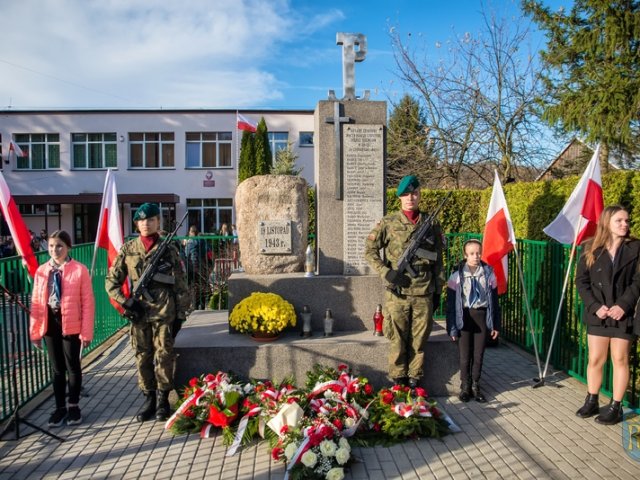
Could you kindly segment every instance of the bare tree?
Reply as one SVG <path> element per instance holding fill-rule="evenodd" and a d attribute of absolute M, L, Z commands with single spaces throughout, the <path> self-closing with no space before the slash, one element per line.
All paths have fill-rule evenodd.
<path fill-rule="evenodd" d="M 435 54 L 422 43 L 414 46 L 416 38 L 410 34 L 405 37 L 395 28 L 391 28 L 391 38 L 399 77 L 411 90 L 419 95 L 432 142 L 433 154 L 439 161 L 431 176 L 445 186 L 460 186 L 462 172 L 474 174 L 480 182 L 479 186 L 492 185 L 494 167 L 498 169 L 503 180 L 510 181 L 516 177 L 514 170 L 518 167 L 540 167 L 549 161 L 558 150 L 562 140 L 556 139 L 540 120 L 536 110 L 536 102 L 541 93 L 539 76 L 533 56 L 523 50 L 528 42 L 530 31 L 520 18 L 500 19 L 482 10 L 483 29 L 475 36 L 470 33 L 455 37 L 446 43 L 446 49 L 436 43 Z"/>

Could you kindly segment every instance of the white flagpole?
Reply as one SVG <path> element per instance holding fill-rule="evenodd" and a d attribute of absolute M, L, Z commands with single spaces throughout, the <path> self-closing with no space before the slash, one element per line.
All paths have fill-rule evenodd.
<path fill-rule="evenodd" d="M 523 294 L 529 326 L 532 339 L 534 352 L 537 366 L 538 370 L 539 378 L 542 378 L 542 373 L 540 359 L 538 350 L 536 340 L 532 317 L 531 311 L 521 266 L 521 259 L 519 255 L 517 246 L 518 245 L 514 244 L 514 253 L 516 257 L 516 263 L 519 274 L 520 280 L 522 287 Z"/>
<path fill-rule="evenodd" d="M 549 363 L 558 326 L 565 295 L 567 288 L 573 260 L 575 254 L 577 237 L 578 237 L 582 223 L 582 216 L 579 217 L 578 225 L 572 245 L 568 264 L 561 295 L 560 301 L 557 312 L 552 332 L 552 334 L 546 358 L 543 372 L 538 383 L 533 388 L 544 385 L 544 379 L 545 379 Z"/>

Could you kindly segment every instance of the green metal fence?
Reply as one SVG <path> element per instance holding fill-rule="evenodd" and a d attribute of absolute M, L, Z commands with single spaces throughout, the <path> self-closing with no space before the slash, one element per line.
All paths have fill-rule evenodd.
<path fill-rule="evenodd" d="M 28 316 L 19 305 L 10 301 L 11 295 L 2 295 L 0 299 L 0 383 L 1 391 L 0 420 L 6 419 L 13 411 L 16 405 L 23 405 L 51 383 L 47 355 L 31 346 L 28 334 Z M 570 251 L 567 246 L 539 241 L 518 240 L 518 250 L 527 296 L 530 302 L 536 346 L 542 361 L 546 358 Z M 563 370 L 582 381 L 586 378 L 587 353 L 586 332 L 581 321 L 582 307 L 571 275 L 551 356 L 551 366 Z M 199 277 L 202 288 L 196 290 L 190 284 L 190 291 L 199 292 L 209 309 L 225 309 L 227 304 L 226 282 L 231 271 L 239 267 L 237 246 L 230 237 L 203 236 L 209 253 Z M 527 318 L 522 285 L 518 277 L 518 268 L 515 255 L 511 254 L 509 260 L 510 281 L 507 294 L 501 297 L 503 324 L 502 337 L 528 351 L 533 353 L 533 340 Z M 106 251 L 99 250 L 93 280 L 96 303 L 95 330 L 94 341 L 85 354 L 100 345 L 126 324 L 110 304 L 104 288 L 104 280 L 106 273 Z M 28 308 L 30 304 L 31 285 L 19 258 L 0 259 L 0 282 Z M 462 257 L 462 243 L 469 238 L 479 238 L 473 234 L 448 234 L 445 252 L 445 265 L 448 273 Z M 629 406 L 639 407 L 638 393 L 640 388 L 640 355 L 637 344 L 633 349 L 631 379 L 626 399 Z M 93 244 L 74 246 L 70 255 L 90 268 L 94 248 Z M 609 394 L 611 390 L 611 367 L 607 363 L 603 390 Z M 186 237 L 175 240 L 183 253 Z M 37 254 L 40 263 L 48 258 L 45 251 Z M 13 388 L 13 375 L 18 388 Z M 444 313 L 441 307 L 438 314 Z"/>

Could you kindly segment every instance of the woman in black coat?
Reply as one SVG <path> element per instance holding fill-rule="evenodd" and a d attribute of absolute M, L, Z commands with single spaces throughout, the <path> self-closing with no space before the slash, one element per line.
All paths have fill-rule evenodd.
<path fill-rule="evenodd" d="M 605 411 L 596 417 L 596 422 L 610 425 L 622 421 L 621 402 L 625 393 L 629 379 L 629 365 L 630 347 L 634 340 L 633 325 L 634 310 L 640 295 L 640 274 L 638 270 L 638 261 L 640 254 L 640 240 L 629 238 L 629 214 L 623 206 L 609 206 L 604 209 L 599 219 L 596 234 L 592 241 L 586 245 L 578 265 L 576 280 L 576 286 L 584 305 L 584 321 L 587 327 L 588 348 L 589 352 L 587 375 L 588 394 L 584 404 L 575 414 L 585 419 L 599 412 L 598 393 L 602 383 L 603 369 L 609 348 L 613 367 L 613 392 L 612 401 Z"/>

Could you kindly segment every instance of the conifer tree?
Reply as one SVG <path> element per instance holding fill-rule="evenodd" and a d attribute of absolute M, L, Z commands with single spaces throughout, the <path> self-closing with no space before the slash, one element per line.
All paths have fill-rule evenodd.
<path fill-rule="evenodd" d="M 408 174 L 415 174 L 424 179 L 428 176 L 436 163 L 432 155 L 432 150 L 429 146 L 429 130 L 425 123 L 424 117 L 419 102 L 407 93 L 400 101 L 391 112 L 388 124 L 387 149 L 387 181 L 389 185 L 395 185 L 404 176 Z"/>
<path fill-rule="evenodd" d="M 238 169 L 238 182 L 240 183 L 244 180 L 256 174 L 256 168 L 254 150 L 254 139 L 255 135 L 251 132 L 244 130 L 241 139 L 241 148 Z"/>
<path fill-rule="evenodd" d="M 298 157 L 298 156 L 293 150 L 291 142 L 288 142 L 287 148 L 278 150 L 276 153 L 276 161 L 272 173 L 276 175 L 291 175 L 296 176 L 300 174 L 303 168 L 296 168 L 295 163 Z"/>
<path fill-rule="evenodd" d="M 254 146 L 255 168 L 255 175 L 265 175 L 270 173 L 272 168 L 272 155 L 268 135 L 267 126 L 263 116 L 261 118 L 256 129 Z"/>
<path fill-rule="evenodd" d="M 617 148 L 626 153 L 639 151 L 640 86 L 640 2 L 632 0 L 575 0 L 569 13 L 562 10 L 553 12 L 540 1 L 526 0 L 522 3 L 524 9 L 546 34 L 547 40 L 546 50 L 540 53 L 546 69 L 544 77 L 548 97 L 544 104 L 544 119 L 552 125 L 558 126 L 566 132 L 575 132 L 590 141 L 601 141 L 606 146 Z"/>

